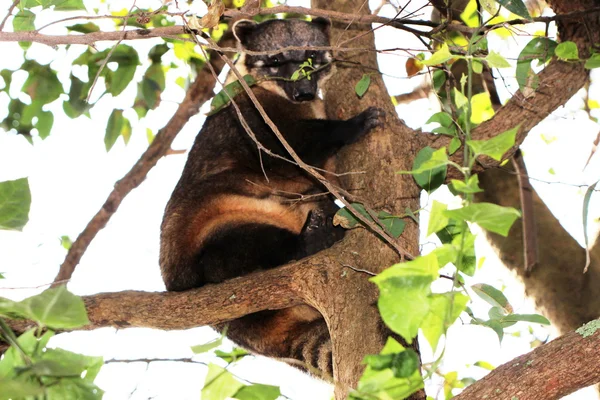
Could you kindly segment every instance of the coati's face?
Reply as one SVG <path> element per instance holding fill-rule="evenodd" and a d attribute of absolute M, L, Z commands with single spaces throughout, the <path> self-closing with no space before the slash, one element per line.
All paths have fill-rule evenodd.
<path fill-rule="evenodd" d="M 328 65 L 332 60 L 331 51 L 316 50 L 310 47 L 324 47 L 329 46 L 329 21 L 319 17 L 310 22 L 299 20 L 269 20 L 259 24 L 248 20 L 240 20 L 234 25 L 233 30 L 236 37 L 244 50 L 240 59 L 236 65 L 242 74 L 248 73 L 258 79 L 266 77 L 273 79 L 261 85 L 267 89 L 273 91 L 294 102 L 310 101 L 316 98 L 319 90 L 319 82 L 325 78 L 332 66 Z M 289 50 L 277 53 L 271 53 L 286 47 L 304 48 L 297 50 Z M 255 54 L 246 52 L 271 52 L 268 54 Z M 297 79 L 291 79 L 297 70 Z"/>

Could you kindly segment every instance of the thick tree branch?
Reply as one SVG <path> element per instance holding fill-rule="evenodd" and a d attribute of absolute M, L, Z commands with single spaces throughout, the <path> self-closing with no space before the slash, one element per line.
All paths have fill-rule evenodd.
<path fill-rule="evenodd" d="M 473 132 L 471 137 L 475 140 L 488 140 L 499 134 L 519 125 L 515 146 L 504 155 L 503 160 L 511 158 L 525 138 L 528 132 L 577 93 L 577 91 L 588 81 L 588 71 L 584 69 L 582 64 L 554 61 L 539 74 L 539 88 L 527 97 L 519 90 L 506 105 L 499 109 L 493 118 L 481 124 Z M 449 145 L 451 137 L 440 135 L 425 134 L 419 136 L 423 146 L 429 145 L 434 148 L 439 148 Z M 474 168 L 474 172 L 479 172 L 489 168 L 497 167 L 502 163 L 486 157 L 478 157 L 478 163 Z M 461 165 L 463 157 L 463 147 L 449 157 L 453 161 Z M 454 179 L 462 177 L 458 171 L 449 168 L 448 179 Z"/>
<path fill-rule="evenodd" d="M 208 67 L 206 65 L 198 74 L 195 80 L 189 88 L 185 98 L 169 121 L 157 134 L 155 138 L 148 148 L 132 168 L 122 179 L 118 181 L 102 207 L 90 221 L 71 246 L 55 280 L 54 284 L 60 284 L 70 279 L 75 268 L 91 242 L 99 231 L 105 227 L 111 217 L 116 211 L 127 194 L 143 182 L 148 173 L 165 154 L 170 150 L 173 140 L 189 119 L 198 112 L 200 106 L 213 95 L 213 89 L 216 82 Z M 221 71 L 224 65 L 223 61 L 213 53 L 209 61 L 215 71 Z M 228 34 L 228 39 L 221 40 L 230 43 L 231 39 Z M 118 33 L 123 36 L 123 31 Z"/>
<path fill-rule="evenodd" d="M 0 42 L 33 42 L 53 46 L 68 44 L 92 45 L 98 42 L 105 41 L 134 40 L 154 38 L 170 37 L 190 33 L 182 26 L 170 26 L 166 27 L 161 27 L 150 29 L 138 29 L 128 30 L 124 32 L 120 31 L 102 32 L 95 32 L 84 34 L 60 35 L 50 35 L 42 34 L 36 31 L 4 32 L 0 32 Z"/>
<path fill-rule="evenodd" d="M 369 24 L 376 23 L 388 25 L 398 29 L 403 30 L 418 36 L 430 38 L 441 30 L 468 33 L 473 33 L 474 29 L 459 23 L 441 23 L 423 20 L 412 20 L 408 18 L 388 18 L 370 14 L 358 15 L 331 10 L 312 8 L 288 6 L 278 6 L 270 8 L 227 9 L 223 14 L 224 17 L 233 19 L 246 18 L 251 18 L 257 15 L 265 15 L 281 13 L 289 13 L 309 15 L 315 17 L 323 17 L 342 22 L 356 24 Z M 0 27 L 0 42 L 17 42 L 21 41 L 42 43 L 51 46 L 66 44 L 74 44 L 91 45 L 99 41 L 135 40 L 162 37 L 173 37 L 190 32 L 183 26 L 177 25 L 175 26 L 130 30 L 123 36 L 119 31 L 109 32 L 94 32 L 85 34 L 69 35 L 47 35 L 39 33 L 39 30 L 23 32 L 2 32 Z M 511 25 L 517 25 L 538 22 L 549 23 L 555 21 L 574 19 L 582 16 L 600 12 L 600 7 L 590 7 L 584 11 L 574 10 L 552 16 L 537 17 L 530 20 L 517 19 L 483 27 L 479 32 L 485 32 Z M 408 25 L 422 26 L 430 28 L 429 32 L 413 28 Z M 85 15 L 80 19 L 86 19 Z M 6 23 L 6 17 L 2 24 Z"/>
<path fill-rule="evenodd" d="M 600 320 L 596 320 L 579 329 L 566 334 L 526 354 L 516 358 L 497 368 L 484 378 L 471 385 L 454 399 L 459 400 L 473 400 L 477 399 L 496 400 L 518 399 L 527 400 L 548 400 L 559 399 L 577 390 L 600 382 L 600 324 Z"/>
<path fill-rule="evenodd" d="M 79 330 L 90 330 L 106 327 L 124 328 L 131 327 L 144 327 L 168 330 L 180 330 L 225 322 L 252 313 L 269 309 L 280 309 L 306 302 L 301 297 L 303 281 L 301 274 L 316 274 L 324 262 L 321 257 L 312 260 L 307 259 L 275 269 L 260 272 L 226 281 L 217 285 L 210 285 L 182 292 L 152 292 L 130 291 L 103 293 L 82 297 L 86 306 L 90 323 Z M 32 325 L 31 321 L 16 321 L 10 323 L 11 327 L 19 334 Z"/>

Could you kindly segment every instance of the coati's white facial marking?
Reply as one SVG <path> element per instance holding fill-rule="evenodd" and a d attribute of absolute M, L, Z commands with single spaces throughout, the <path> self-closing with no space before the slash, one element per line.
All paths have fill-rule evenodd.
<path fill-rule="evenodd" d="M 330 52 L 326 52 L 324 55 L 324 58 L 327 63 L 331 62 L 333 59 L 333 58 Z"/>
<path fill-rule="evenodd" d="M 255 62 L 254 63 L 254 67 L 261 67 L 265 65 L 264 61 L 260 60 L 259 60 Z"/>

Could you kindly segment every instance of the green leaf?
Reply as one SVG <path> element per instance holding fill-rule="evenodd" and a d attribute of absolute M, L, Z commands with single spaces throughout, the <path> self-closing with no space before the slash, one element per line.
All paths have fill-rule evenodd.
<path fill-rule="evenodd" d="M 394 356 L 394 354 L 386 354 L 384 355 L 380 354 L 375 355 L 369 355 L 365 356 L 362 363 L 367 365 L 375 371 L 379 371 L 391 367 Z"/>
<path fill-rule="evenodd" d="M 579 60 L 579 57 L 577 45 L 573 42 L 569 41 L 565 41 L 558 44 L 555 50 L 555 55 L 561 59 L 566 60 Z"/>
<path fill-rule="evenodd" d="M 240 94 L 244 92 L 244 88 L 239 81 L 234 81 L 224 87 L 213 99 L 210 106 L 211 110 L 207 115 L 212 115 L 219 111 L 230 103 L 230 97 L 233 98 Z M 250 86 L 256 85 L 256 80 L 252 76 L 248 74 L 243 77 L 246 83 Z"/>
<path fill-rule="evenodd" d="M 228 352 L 223 351 L 218 349 L 214 352 L 216 356 L 224 360 L 225 362 L 230 363 L 234 362 L 241 359 L 242 358 L 247 356 L 251 354 L 245 350 L 241 348 L 234 348 L 232 351 Z"/>
<path fill-rule="evenodd" d="M 23 311 L 22 316 L 35 321 L 52 329 L 62 329 L 77 328 L 89 324 L 85 307 L 82 299 L 68 291 L 65 285 L 54 288 L 48 289 L 38 295 L 27 298 L 18 303 Z M 0 313 L 2 309 L 0 306 Z"/>
<path fill-rule="evenodd" d="M 71 118 L 76 118 L 85 113 L 92 107 L 86 100 L 91 86 L 91 82 L 83 82 L 72 74 L 71 73 L 70 78 L 71 82 L 69 92 L 69 99 L 63 102 L 63 109 L 66 115 Z"/>
<path fill-rule="evenodd" d="M 198 354 L 205 353 L 222 345 L 223 340 L 224 336 L 223 335 L 219 337 L 219 338 L 204 344 L 192 346 L 191 349 L 194 354 Z"/>
<path fill-rule="evenodd" d="M 357 386 L 359 399 L 365 397 L 370 399 L 374 398 L 381 399 L 403 399 L 408 397 L 423 387 L 423 380 L 419 373 L 418 368 L 410 377 L 404 378 L 395 377 L 391 368 L 386 368 L 377 370 L 368 365 Z M 392 360 L 397 355 L 405 351 L 405 348 L 390 336 L 380 354 L 383 356 L 391 356 Z"/>
<path fill-rule="evenodd" d="M 539 84 L 537 75 L 533 71 L 531 67 L 531 62 L 538 59 L 542 63 L 548 62 L 554 54 L 557 43 L 554 41 L 544 37 L 536 37 L 529 42 L 521 52 L 518 58 L 516 70 L 516 77 L 521 91 L 524 91 L 528 87 L 535 90 Z"/>
<path fill-rule="evenodd" d="M 483 191 L 479 186 L 478 174 L 475 174 L 470 176 L 466 182 L 458 180 L 451 180 L 452 185 L 455 191 L 468 194 L 478 193 Z"/>
<path fill-rule="evenodd" d="M 0 182 L 0 229 L 9 230 L 16 230 L 21 231 L 27 222 L 29 214 L 31 201 L 31 195 L 27 178 L 23 178 L 11 181 Z"/>
<path fill-rule="evenodd" d="M 156 45 L 149 51 L 148 56 L 152 62 L 153 63 L 160 63 L 162 59 L 162 56 L 167 53 L 170 49 L 168 45 L 164 43 Z"/>
<path fill-rule="evenodd" d="M 391 365 L 391 369 L 393 373 L 395 378 L 409 378 L 419 369 L 420 365 L 419 357 L 417 353 L 412 349 L 406 349 L 405 351 L 395 354 L 392 361 Z"/>
<path fill-rule="evenodd" d="M 599 68 L 600 66 L 600 53 L 593 53 L 590 58 L 586 61 L 584 66 L 586 69 L 590 69 Z"/>
<path fill-rule="evenodd" d="M 481 92 L 472 96 L 471 104 L 472 108 L 471 122 L 478 125 L 483 122 L 488 120 L 494 116 L 495 112 L 492 105 L 489 93 L 485 92 Z"/>
<path fill-rule="evenodd" d="M 429 343 L 434 352 L 437 347 L 440 338 L 454 322 L 465 309 L 469 298 L 461 293 L 453 292 L 438 294 L 431 294 L 428 300 L 430 304 L 429 312 L 421 324 L 421 328 L 425 337 Z"/>
<path fill-rule="evenodd" d="M 503 338 L 504 333 L 504 329 L 500 322 L 499 322 L 495 320 L 492 320 L 488 321 L 479 321 L 479 324 L 491 328 L 497 335 L 499 339 L 500 344 L 501 343 Z"/>
<path fill-rule="evenodd" d="M 476 268 L 475 240 L 475 235 L 472 234 L 468 228 L 459 235 L 452 238 L 452 245 L 457 249 L 462 248 L 463 250 L 461 258 L 454 261 L 454 263 L 458 270 L 470 276 L 474 275 Z"/>
<path fill-rule="evenodd" d="M 513 308 L 510 304 L 507 299 L 501 291 L 488 284 L 480 283 L 482 284 L 476 284 L 471 286 L 471 289 L 481 298 L 489 304 L 495 307 L 499 307 L 503 309 L 507 313 L 512 314 Z"/>
<path fill-rule="evenodd" d="M 498 11 L 498 6 L 494 0 L 479 0 L 479 3 L 483 9 L 489 13 L 491 15 L 495 15 Z"/>
<path fill-rule="evenodd" d="M 400 236 L 405 228 L 406 224 L 401 218 L 384 211 L 380 211 L 377 216 L 379 223 L 385 227 L 392 236 L 396 238 Z M 349 211 L 347 207 L 344 207 L 335 214 L 333 222 L 334 226 L 340 226 L 346 229 L 352 229 L 362 225 L 363 224 L 353 213 Z M 362 204 L 358 203 L 352 203 L 351 205 L 354 210 L 368 220 L 374 223 L 373 219 Z"/>
<path fill-rule="evenodd" d="M 334 221 L 333 222 L 334 226 L 340 226 L 346 229 L 352 229 L 358 226 L 360 226 L 361 222 L 346 206 L 337 211 L 334 217 Z M 358 203 L 350 203 L 355 212 L 359 213 L 370 221 L 373 221 L 371 217 L 362 204 Z"/>
<path fill-rule="evenodd" d="M 444 70 L 442 70 L 438 69 L 433 72 L 432 83 L 433 87 L 436 92 L 439 92 L 442 87 L 446 81 L 446 74 Z"/>
<path fill-rule="evenodd" d="M 228 398 L 232 397 L 245 385 L 235 379 L 231 373 L 225 369 L 212 363 L 208 365 L 208 372 L 201 393 L 201 398 L 204 400 L 225 400 Z"/>
<path fill-rule="evenodd" d="M 456 127 L 452 118 L 448 113 L 444 112 L 437 112 L 430 117 L 425 124 L 436 123 L 440 124 L 440 127 L 432 130 L 432 132 L 437 133 L 446 134 L 452 136 L 457 136 Z M 446 129 L 439 129 L 444 128 Z"/>
<path fill-rule="evenodd" d="M 441 48 L 437 51 L 427 60 L 421 61 L 421 63 L 427 66 L 432 66 L 441 64 L 450 60 L 454 57 L 450 52 L 447 44 L 445 42 Z"/>
<path fill-rule="evenodd" d="M 435 233 L 443 244 L 452 243 L 453 239 L 462 233 L 462 226 L 455 220 L 450 219 L 446 227 Z"/>
<path fill-rule="evenodd" d="M 69 236 L 65 235 L 64 235 L 60 237 L 61 245 L 64 249 L 68 250 L 71 248 L 72 244 L 73 243 L 71 238 Z"/>
<path fill-rule="evenodd" d="M 54 11 L 70 11 L 83 10 L 85 11 L 86 9 L 83 3 L 83 0 L 55 0 L 51 2 L 55 5 Z"/>
<path fill-rule="evenodd" d="M 11 345 L 0 360 L 0 380 L 5 379 L 13 378 L 17 377 L 17 372 L 20 367 L 24 367 L 26 365 L 21 353 L 18 349 Z M 23 333 L 17 338 L 17 342 L 25 354 L 29 356 L 33 355 L 35 349 L 38 342 L 38 340 L 35 335 L 36 328 L 33 328 Z M 3 393 L 1 390 L 0 395 Z"/>
<path fill-rule="evenodd" d="M 240 400 L 276 400 L 281 395 L 279 387 L 261 384 L 251 384 L 253 385 L 241 387 L 233 397 L 234 398 Z"/>
<path fill-rule="evenodd" d="M 86 34 L 89 33 L 96 32 L 100 31 L 100 28 L 95 24 L 91 22 L 87 22 L 89 23 L 71 25 L 66 27 L 69 31 L 72 31 Z"/>
<path fill-rule="evenodd" d="M 430 235 L 439 231 L 447 226 L 449 221 L 448 217 L 445 216 L 444 211 L 447 210 L 447 205 L 443 203 L 433 200 L 431 211 L 430 213 L 428 227 L 426 236 L 430 236 Z"/>
<path fill-rule="evenodd" d="M 35 14 L 28 10 L 21 10 L 14 16 L 13 23 L 13 28 L 14 32 L 27 31 L 31 31 L 35 30 L 35 23 L 34 25 L 35 18 Z"/>
<path fill-rule="evenodd" d="M 44 394 L 44 389 L 39 382 L 38 382 L 20 377 L 17 379 L 0 379 L 0 400 L 23 399 Z"/>
<path fill-rule="evenodd" d="M 495 368 L 493 365 L 488 362 L 484 361 L 478 361 L 474 363 L 474 366 L 479 366 L 477 367 L 483 368 L 490 371 L 494 370 Z"/>
<path fill-rule="evenodd" d="M 362 98 L 370 86 L 371 78 L 369 74 L 363 74 L 362 78 L 358 82 L 355 87 L 355 91 L 357 95 L 361 98 Z"/>
<path fill-rule="evenodd" d="M 138 55 L 135 49 L 127 45 L 122 44 L 117 46 L 110 57 L 109 62 L 117 62 L 118 66 L 114 72 L 107 68 L 103 69 L 103 74 L 105 77 L 106 86 L 109 93 L 114 96 L 119 95 L 128 85 L 134 76 L 137 66 L 140 64 Z"/>
<path fill-rule="evenodd" d="M 55 71 L 48 65 L 42 65 L 32 60 L 27 60 L 22 64 L 21 69 L 27 71 L 29 74 L 27 79 L 23 85 L 22 91 L 28 94 L 31 98 L 32 102 L 42 105 L 50 103 L 58 98 L 63 92 L 63 87 L 59 80 Z"/>
<path fill-rule="evenodd" d="M 403 232 L 405 228 L 406 224 L 403 219 L 402 219 L 384 211 L 378 212 L 378 219 L 381 224 L 385 227 L 392 237 L 396 238 L 400 237 Z"/>
<path fill-rule="evenodd" d="M 454 154 L 460 147 L 462 143 L 460 139 L 457 137 L 453 137 L 450 142 L 449 146 L 448 151 L 450 155 Z"/>
<path fill-rule="evenodd" d="M 438 262 L 435 254 L 429 254 L 408 262 L 392 266 L 370 280 L 378 285 L 380 293 L 378 302 L 378 306 L 383 320 L 390 329 L 399 334 L 410 344 L 413 340 L 423 319 L 429 311 L 427 297 L 430 293 L 430 284 L 438 277 Z"/>
<path fill-rule="evenodd" d="M 114 109 L 111 114 L 108 121 L 104 140 L 106 149 L 107 152 L 111 150 L 117 139 L 122 135 L 126 144 L 127 143 L 131 133 L 131 126 L 129 120 L 123 116 L 123 110 Z"/>
<path fill-rule="evenodd" d="M 68 373 L 62 374 L 62 376 L 74 375 L 80 378 L 85 371 L 85 375 L 82 379 L 91 383 L 95 380 L 101 368 L 104 364 L 103 357 L 88 356 L 72 352 L 59 348 L 52 349 L 47 348 L 42 355 L 42 360 L 48 362 L 53 362 L 63 365 L 60 367 L 68 369 Z"/>
<path fill-rule="evenodd" d="M 498 53 L 494 51 L 491 51 L 485 58 L 485 60 L 490 68 L 507 68 L 511 67 L 510 63 L 502 56 Z"/>
<path fill-rule="evenodd" d="M 508 322 L 527 322 L 540 324 L 545 325 L 550 325 L 550 321 L 542 315 L 536 314 L 509 314 L 503 318 L 503 321 Z"/>
<path fill-rule="evenodd" d="M 446 216 L 455 219 L 468 221 L 476 223 L 485 229 L 499 234 L 506 237 L 515 220 L 521 216 L 519 211 L 510 207 L 504 207 L 489 203 L 476 203 L 458 209 L 445 211 Z"/>
<path fill-rule="evenodd" d="M 502 160 L 502 156 L 515 144 L 516 135 L 520 127 L 520 124 L 515 127 L 487 140 L 467 140 L 466 142 L 476 155 L 486 155 L 498 161 Z"/>
<path fill-rule="evenodd" d="M 453 90 L 454 97 L 454 101 L 456 105 L 457 108 L 460 109 L 464 107 L 469 103 L 468 100 L 464 94 L 455 88 Z"/>
<path fill-rule="evenodd" d="M 479 74 L 481 74 L 483 71 L 483 64 L 480 60 L 476 59 L 474 59 L 472 63 L 472 68 L 474 73 Z"/>
<path fill-rule="evenodd" d="M 63 378 L 57 381 L 59 382 L 47 388 L 48 399 L 73 400 L 102 400 L 104 392 L 94 384 L 78 378 Z"/>
<path fill-rule="evenodd" d="M 11 83 L 12 81 L 12 77 L 13 71 L 6 69 L 2 69 L 0 72 L 0 77 L 3 79 L 4 83 L 4 88 L 0 89 L 3 91 L 9 92 Z"/>
<path fill-rule="evenodd" d="M 428 146 L 418 152 L 413 162 L 413 167 L 412 171 L 399 171 L 398 174 L 412 174 L 417 184 L 430 193 L 442 185 L 445 179 L 446 175 L 448 160 L 445 147 L 435 150 Z"/>
<path fill-rule="evenodd" d="M 496 0 L 496 2 L 500 4 L 504 7 L 509 11 L 521 17 L 526 19 L 531 20 L 531 17 L 523 1 L 521 0 Z"/>
<path fill-rule="evenodd" d="M 35 125 L 35 126 L 38 131 L 39 136 L 42 140 L 49 136 L 51 129 L 53 125 L 54 119 L 52 112 L 48 111 L 39 112 L 37 116 L 38 120 Z"/>

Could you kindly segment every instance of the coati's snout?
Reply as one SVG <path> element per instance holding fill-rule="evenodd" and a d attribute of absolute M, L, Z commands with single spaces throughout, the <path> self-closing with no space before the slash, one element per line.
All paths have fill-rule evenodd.
<path fill-rule="evenodd" d="M 270 20 L 259 24 L 249 20 L 241 20 L 236 23 L 233 28 L 234 33 L 242 48 L 242 55 L 239 61 L 238 69 L 255 77 L 262 81 L 263 87 L 284 97 L 293 102 L 301 102 L 314 100 L 318 96 L 319 84 L 330 72 L 332 57 L 330 51 L 317 48 L 320 47 L 329 47 L 329 32 L 330 22 L 322 18 L 317 18 L 312 21 L 294 20 Z"/>

